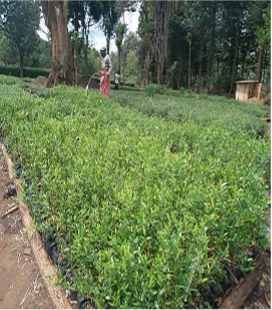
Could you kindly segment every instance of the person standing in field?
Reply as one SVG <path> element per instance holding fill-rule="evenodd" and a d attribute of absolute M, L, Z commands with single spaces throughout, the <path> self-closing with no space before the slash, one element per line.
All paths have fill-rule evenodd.
<path fill-rule="evenodd" d="M 102 48 L 100 51 L 101 57 L 102 57 L 101 61 L 101 65 L 100 76 L 101 76 L 100 83 L 100 91 L 102 95 L 108 95 L 106 96 L 110 97 L 110 81 L 111 63 L 110 56 L 107 54 L 106 49 L 107 48 Z"/>
<path fill-rule="evenodd" d="M 114 79 L 115 86 L 115 90 L 118 90 L 119 89 L 120 81 L 120 72 L 119 70 L 116 74 L 115 72 L 115 81 Z"/>

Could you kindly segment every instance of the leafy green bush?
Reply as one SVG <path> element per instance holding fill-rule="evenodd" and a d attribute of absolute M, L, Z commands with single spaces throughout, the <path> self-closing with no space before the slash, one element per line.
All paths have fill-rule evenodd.
<path fill-rule="evenodd" d="M 216 98 L 219 113 L 232 109 L 232 117 L 240 122 L 231 122 L 229 118 L 220 117 L 220 122 L 208 113 L 195 116 L 186 114 L 186 109 L 182 109 L 182 122 L 171 121 L 172 115 L 167 122 L 156 117 L 151 118 L 131 108 L 122 107 L 116 102 L 93 92 L 87 93 L 83 90 L 64 86 L 44 90 L 44 97 L 37 97 L 23 91 L 20 86 L 0 83 L 0 122 L 6 136 L 10 154 L 24 166 L 23 174 L 25 198 L 30 205 L 37 225 L 43 235 L 52 234 L 58 243 L 59 260 L 66 259 L 71 267 L 73 282 L 68 284 L 77 288 L 80 294 L 93 299 L 99 308 L 183 308 L 189 305 L 203 307 L 205 301 L 204 294 L 213 283 L 221 283 L 226 275 L 226 266 L 232 268 L 234 261 L 244 272 L 250 270 L 250 259 L 243 254 L 249 248 L 264 249 L 268 247 L 265 216 L 267 209 L 266 195 L 269 189 L 265 177 L 270 166 L 270 139 L 266 136 L 257 140 L 246 128 L 252 117 L 246 114 L 235 116 L 240 107 L 233 105 L 223 108 Z M 195 98 L 198 105 L 188 112 L 193 115 L 205 103 Z M 130 99 L 139 101 L 130 90 Z M 151 105 L 153 98 L 148 98 Z"/>
<path fill-rule="evenodd" d="M 176 122 L 183 122 L 192 121 L 207 126 L 214 124 L 220 126 L 229 127 L 231 123 L 239 128 L 242 127 L 257 137 L 261 137 L 267 133 L 267 126 L 265 121 L 260 119 L 270 114 L 270 108 L 262 105 L 250 105 L 218 96 L 202 95 L 195 95 L 188 93 L 177 91 L 171 91 L 166 89 L 166 95 L 156 93 L 156 88 L 151 83 L 150 91 L 153 95 L 146 98 L 145 93 L 137 91 L 128 93 L 126 92 L 115 92 L 113 96 L 122 106 L 126 106 L 139 111 L 150 116 L 156 116 L 168 120 Z"/>
<path fill-rule="evenodd" d="M 167 90 L 166 86 L 164 85 L 152 84 L 148 84 L 150 85 L 146 86 L 145 91 L 148 96 L 154 96 L 156 94 L 165 94 Z"/>

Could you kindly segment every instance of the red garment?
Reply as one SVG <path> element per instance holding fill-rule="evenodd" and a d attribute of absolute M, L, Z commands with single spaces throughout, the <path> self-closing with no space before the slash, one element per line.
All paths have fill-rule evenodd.
<path fill-rule="evenodd" d="M 108 70 L 102 70 L 99 72 L 101 72 L 100 89 L 101 94 L 104 95 L 108 95 L 106 96 L 110 97 L 110 76 L 108 74 Z"/>

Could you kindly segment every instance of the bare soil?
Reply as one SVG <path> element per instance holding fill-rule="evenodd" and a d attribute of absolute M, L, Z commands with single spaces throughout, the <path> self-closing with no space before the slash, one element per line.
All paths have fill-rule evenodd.
<path fill-rule="evenodd" d="M 42 89 L 45 88 L 46 83 L 47 81 L 47 77 L 43 76 L 38 76 L 35 80 L 34 84 L 38 86 L 38 87 Z"/>
<path fill-rule="evenodd" d="M 265 260 L 263 264 L 263 273 L 259 282 L 257 286 L 247 300 L 244 305 L 245 310 L 246 309 L 270 309 L 271 307 L 271 261 L 270 257 L 267 253 L 263 255 Z"/>
<path fill-rule="evenodd" d="M 271 309 L 271 262 L 270 251 L 264 253 L 260 253 L 255 261 L 255 268 L 245 278 L 241 278 L 237 284 L 231 289 L 229 293 L 225 295 L 220 306 L 220 309 L 242 309 L 240 308 L 249 309 Z M 268 221 L 270 222 L 270 211 Z M 270 237 L 270 226 L 268 232 Z"/>
<path fill-rule="evenodd" d="M 268 106 L 271 106 L 271 94 L 269 93 L 265 96 L 264 100 L 264 104 Z"/>
<path fill-rule="evenodd" d="M 78 83 L 77 85 L 81 87 L 86 88 L 87 84 L 88 85 L 88 89 L 89 88 L 98 90 L 100 87 L 99 83 L 94 79 L 90 77 L 92 76 L 85 76 L 80 78 L 79 77 Z"/>
<path fill-rule="evenodd" d="M 77 86 L 81 87 L 86 88 L 87 84 L 89 89 L 93 89 L 97 90 L 101 87 L 100 86 L 96 79 L 92 78 L 90 77 L 92 76 L 83 76 L 78 79 Z M 43 76 L 39 76 L 35 79 L 34 83 L 36 86 L 42 89 L 45 88 L 46 82 L 47 82 L 47 78 Z"/>
<path fill-rule="evenodd" d="M 7 197 L 6 192 L 11 184 L 8 175 L 8 171 L 1 147 L 0 150 L 0 284 L 0 309 L 18 309 L 22 308 L 27 309 L 53 309 L 54 307 L 50 297 L 44 286 L 43 281 L 34 258 L 29 241 L 23 227 L 20 211 L 17 209 L 3 217 L 3 215 L 13 208 L 17 204 L 16 200 L 16 196 Z"/>

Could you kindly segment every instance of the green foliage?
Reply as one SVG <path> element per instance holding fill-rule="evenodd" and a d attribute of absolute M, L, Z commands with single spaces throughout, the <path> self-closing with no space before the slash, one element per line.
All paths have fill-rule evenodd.
<path fill-rule="evenodd" d="M 138 82 L 139 76 L 140 76 L 138 58 L 137 52 L 139 47 L 139 39 L 135 33 L 129 32 L 123 40 L 123 43 L 121 47 L 120 59 L 121 67 L 120 71 L 121 73 L 121 79 L 123 83 L 128 83 L 126 82 L 133 83 Z M 111 56 L 113 71 L 114 72 L 119 70 L 119 61 L 118 52 L 116 56 L 113 52 Z"/>
<path fill-rule="evenodd" d="M 268 6 L 267 8 L 263 10 L 263 16 L 264 24 L 262 27 L 258 27 L 257 30 L 257 38 L 259 46 L 265 47 L 269 49 L 270 49 L 271 41 L 271 6 Z"/>
<path fill-rule="evenodd" d="M 96 49 L 93 48 L 88 50 L 88 71 L 90 75 L 100 70 L 101 66 L 101 57 L 99 53 Z M 83 75 L 85 74 L 85 64 L 83 60 L 83 58 L 80 64 L 80 74 Z"/>
<path fill-rule="evenodd" d="M 20 57 L 28 56 L 34 51 L 35 45 L 37 41 L 37 37 L 36 30 L 38 30 L 40 18 L 39 13 L 39 3 L 32 1 L 1 1 L 0 5 L 1 7 L 1 19 L 0 21 L 4 32 L 7 37 L 17 48 Z"/>
<path fill-rule="evenodd" d="M 51 57 L 51 43 L 44 40 L 40 38 L 37 38 L 37 44 L 32 54 L 28 56 L 25 60 L 25 65 L 30 67 L 49 68 L 51 67 L 52 58 Z M 18 50 L 16 46 L 12 41 L 8 39 L 4 32 L 0 33 L 0 60 L 4 62 L 5 64 L 10 65 L 15 65 L 19 63 L 19 59 Z"/>
<path fill-rule="evenodd" d="M 116 26 L 116 34 L 115 43 L 117 47 L 117 49 L 121 51 L 121 48 L 124 37 L 126 33 L 126 25 L 121 23 L 118 23 Z"/>
<path fill-rule="evenodd" d="M 40 38 L 38 38 L 37 46 L 31 56 L 27 58 L 25 62 L 26 66 L 37 68 L 51 68 L 52 62 L 52 51 L 51 42 L 46 41 Z"/>
<path fill-rule="evenodd" d="M 7 64 L 14 64 L 18 63 L 19 59 L 18 54 L 16 47 L 7 37 L 4 33 L 4 32 L 0 33 L 0 60 Z"/>
<path fill-rule="evenodd" d="M 156 94 L 165 94 L 167 89 L 166 86 L 162 85 L 154 84 L 148 84 L 150 85 L 146 86 L 145 90 L 146 94 L 150 97 L 154 96 Z"/>
<path fill-rule="evenodd" d="M 229 92 L 233 83 L 233 77 L 240 75 L 245 79 L 255 79 L 256 71 L 256 64 L 258 60 L 258 46 L 260 42 L 258 36 L 266 40 L 264 58 L 262 62 L 263 66 L 263 75 L 266 82 L 269 75 L 265 71 L 270 69 L 270 1 L 238 1 L 234 3 L 227 1 L 211 1 L 205 2 L 195 1 L 172 2 L 168 31 L 167 53 L 165 71 L 165 79 L 171 87 L 177 89 L 181 86 L 187 86 L 189 77 L 191 82 L 191 88 L 195 89 L 199 81 L 205 92 L 208 87 L 209 91 Z M 148 51 L 152 52 L 150 58 L 151 64 L 154 60 L 154 45 L 151 45 L 154 28 L 152 6 L 155 2 L 142 2 L 140 11 L 139 28 L 138 32 L 141 39 L 138 55 L 139 61 L 144 73 L 146 68 Z M 156 66 L 152 65 L 149 70 L 152 77 L 156 76 Z M 179 64 L 174 71 L 170 74 L 175 63 Z M 236 48 L 236 35 L 239 43 Z M 237 48 L 237 60 L 234 56 Z M 264 9 L 264 15 L 260 14 Z M 201 76 L 201 82 L 197 79 Z M 201 47 L 203 45 L 203 55 Z M 234 73 L 231 68 L 235 68 Z M 205 81 L 209 81 L 205 86 Z"/>
<path fill-rule="evenodd" d="M 73 48 L 75 52 L 75 61 L 77 62 L 79 61 L 81 57 L 81 53 L 84 46 L 84 41 L 82 37 L 80 37 L 79 33 L 75 31 L 71 39 L 71 43 Z"/>
<path fill-rule="evenodd" d="M 249 130 L 249 128 L 259 128 L 260 132 L 263 132 L 266 123 L 256 117 L 263 118 L 270 114 L 270 108 L 262 105 L 251 105 L 233 100 L 227 99 L 221 96 L 201 95 L 196 95 L 189 93 L 183 89 L 179 91 L 174 91 L 163 86 L 155 84 L 150 84 L 143 92 L 139 91 L 131 92 L 122 92 L 114 93 L 115 99 L 123 106 L 127 106 L 136 109 L 142 113 L 146 112 L 145 108 L 153 109 L 155 116 L 168 120 L 179 122 L 193 121 L 203 125 L 208 125 L 212 123 L 220 124 L 218 126 L 229 126 L 229 124 L 235 125 L 237 123 L 244 129 Z M 150 98 L 146 100 L 146 93 Z"/>
<path fill-rule="evenodd" d="M 270 166 L 270 141 L 269 137 L 257 138 L 246 128 L 253 120 L 257 110 L 217 97 L 182 96 L 177 92 L 147 98 L 145 92 L 127 92 L 127 103 L 152 106 L 156 116 L 162 108 L 162 103 L 175 113 L 180 110 L 183 114 L 181 122 L 177 122 L 173 113 L 168 121 L 155 117 L 150 118 L 132 108 L 122 107 L 113 99 L 109 99 L 94 92 L 87 93 L 81 89 L 63 86 L 43 91 L 43 96 L 33 96 L 22 89 L 21 80 L 14 84 L 14 78 L 0 77 L 0 124 L 6 136 L 9 151 L 24 167 L 23 177 L 25 181 L 24 192 L 40 231 L 54 233 L 61 251 L 60 255 L 68 259 L 74 274 L 73 280 L 81 295 L 85 295 L 93 299 L 99 308 L 184 308 L 188 303 L 203 304 L 202 290 L 212 283 L 218 283 L 225 277 L 225 267 L 237 261 L 244 272 L 249 269 L 249 263 L 243 253 L 250 247 L 264 249 L 269 246 L 265 235 L 268 185 L 264 177 Z M 121 102 L 122 91 L 115 94 Z"/>

